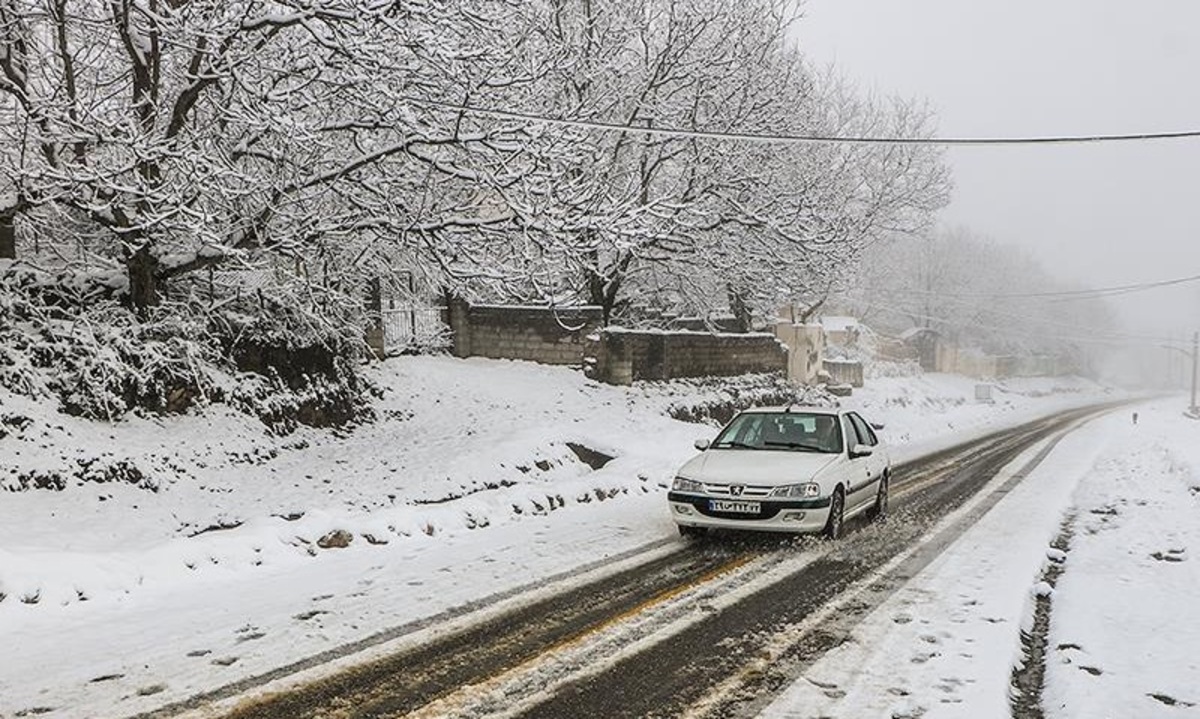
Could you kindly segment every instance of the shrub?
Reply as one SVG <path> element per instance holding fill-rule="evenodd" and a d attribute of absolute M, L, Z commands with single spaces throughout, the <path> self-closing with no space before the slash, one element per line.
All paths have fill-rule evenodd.
<path fill-rule="evenodd" d="M 56 396 L 64 413 L 112 421 L 137 408 L 156 413 L 176 413 L 211 402 L 224 402 L 258 417 L 275 431 L 290 432 L 299 424 L 340 425 L 362 417 L 368 410 L 363 394 L 371 390 L 357 371 L 364 356 L 359 323 L 351 310 L 330 315 L 306 308 L 302 299 L 285 291 L 209 304 L 187 297 L 170 299 L 141 319 L 101 288 L 110 287 L 102 272 L 80 276 L 65 271 L 53 274 L 25 265 L 0 265 L 0 386 L 24 396 Z"/>

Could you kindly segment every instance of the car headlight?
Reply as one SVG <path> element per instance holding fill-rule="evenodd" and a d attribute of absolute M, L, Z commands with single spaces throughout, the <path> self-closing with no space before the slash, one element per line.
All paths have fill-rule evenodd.
<path fill-rule="evenodd" d="M 672 490 L 676 491 L 685 492 L 699 493 L 703 492 L 703 486 L 701 482 L 696 481 L 682 477 L 676 476 L 673 482 Z"/>
<path fill-rule="evenodd" d="M 771 493 L 771 497 L 804 498 L 811 498 L 820 496 L 820 485 L 813 482 L 788 485 L 775 488 Z"/>

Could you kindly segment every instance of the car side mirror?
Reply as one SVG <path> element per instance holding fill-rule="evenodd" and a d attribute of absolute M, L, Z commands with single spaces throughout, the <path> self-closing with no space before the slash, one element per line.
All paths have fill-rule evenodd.
<path fill-rule="evenodd" d="M 850 458 L 858 458 L 871 456 L 873 453 L 873 448 L 867 445 L 857 444 L 851 447 L 850 454 Z"/>
<path fill-rule="evenodd" d="M 699 439 L 694 442 L 694 448 L 700 451 L 704 451 L 710 447 L 710 441 L 706 439 Z"/>
<path fill-rule="evenodd" d="M 885 429 L 885 425 L 882 423 L 871 422 L 870 425 L 874 430 L 881 431 Z"/>

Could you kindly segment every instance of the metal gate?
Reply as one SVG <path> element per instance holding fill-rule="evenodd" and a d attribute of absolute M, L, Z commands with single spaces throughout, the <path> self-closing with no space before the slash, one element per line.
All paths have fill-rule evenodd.
<path fill-rule="evenodd" d="M 384 349 L 388 354 L 392 354 L 440 349 L 450 342 L 450 329 L 445 320 L 446 308 L 436 307 L 414 307 L 388 308 L 381 310 L 381 319 Z"/>

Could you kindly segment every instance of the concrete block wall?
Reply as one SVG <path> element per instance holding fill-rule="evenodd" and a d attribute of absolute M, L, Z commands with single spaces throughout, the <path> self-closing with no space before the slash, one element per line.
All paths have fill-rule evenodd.
<path fill-rule="evenodd" d="M 678 331 L 642 331 L 611 328 L 592 334 L 586 354 L 589 358 L 588 374 L 599 380 L 614 384 L 627 384 L 639 380 L 665 380 L 677 378 L 709 376 L 733 376 L 751 373 L 783 373 L 787 371 L 788 349 L 772 335 L 765 333 L 745 333 L 731 334 Z"/>
<path fill-rule="evenodd" d="M 832 384 L 849 385 L 859 388 L 864 387 L 864 369 L 861 362 L 853 360 L 846 360 L 824 359 L 823 364 L 824 370 L 829 373 Z"/>
<path fill-rule="evenodd" d="M 555 365 L 581 366 L 583 362 L 585 337 L 596 330 L 602 323 L 602 313 L 598 307 L 583 306 L 555 309 L 531 306 L 471 305 L 458 299 L 450 301 L 449 322 L 453 335 L 453 353 L 460 357 L 478 356 L 499 359 L 523 360 Z"/>

